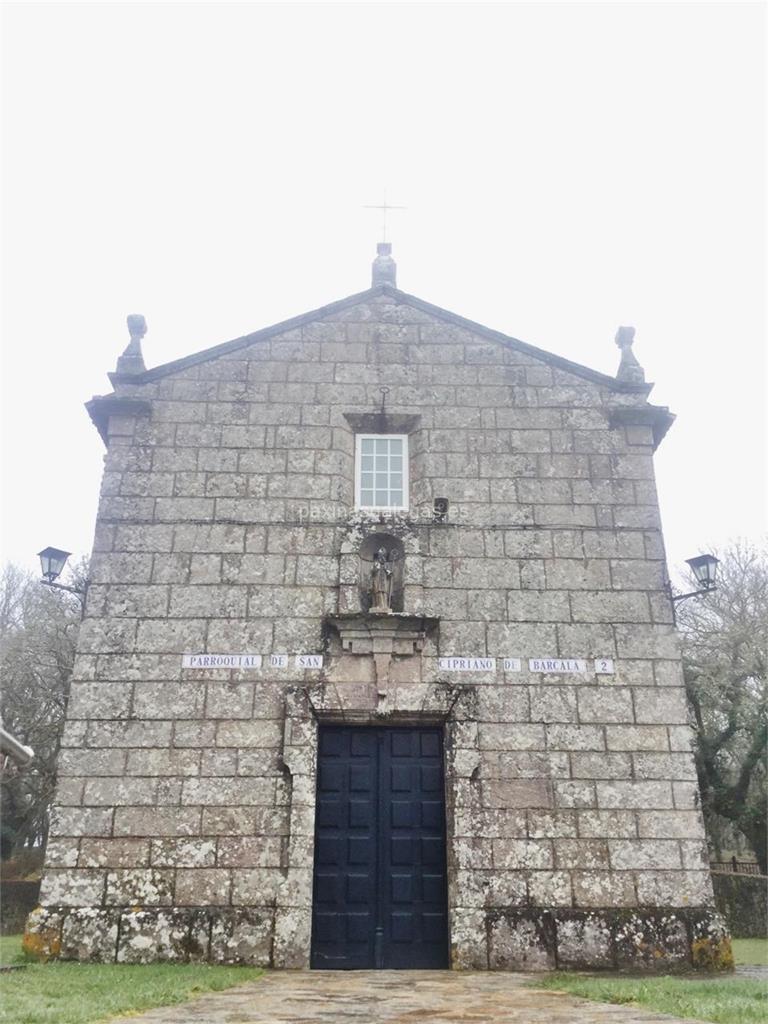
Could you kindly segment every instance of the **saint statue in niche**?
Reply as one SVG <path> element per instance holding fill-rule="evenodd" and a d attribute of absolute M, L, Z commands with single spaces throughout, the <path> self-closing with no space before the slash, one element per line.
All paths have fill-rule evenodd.
<path fill-rule="evenodd" d="M 404 591 L 404 574 L 405 556 L 403 544 L 400 539 L 389 534 L 375 532 L 365 537 L 360 546 L 359 592 L 361 609 L 364 613 L 379 614 L 395 614 L 403 611 Z"/>
<path fill-rule="evenodd" d="M 381 547 L 374 553 L 371 574 L 371 596 L 372 600 L 370 611 L 374 613 L 392 613 L 391 603 L 393 574 L 393 558 L 394 552 L 387 552 L 386 548 Z"/>

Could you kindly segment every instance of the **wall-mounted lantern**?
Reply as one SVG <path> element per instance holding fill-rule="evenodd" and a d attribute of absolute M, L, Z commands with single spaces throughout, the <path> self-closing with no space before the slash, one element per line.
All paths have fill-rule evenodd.
<path fill-rule="evenodd" d="M 66 551 L 49 546 L 37 553 L 41 563 L 42 578 L 40 581 L 43 585 L 73 593 L 84 599 L 86 588 L 65 585 L 55 582 L 62 572 L 71 553 Z"/>
<path fill-rule="evenodd" d="M 687 560 L 687 563 L 690 567 L 697 581 L 702 589 L 700 592 L 705 592 L 715 588 L 716 584 L 716 580 L 717 568 L 719 561 L 716 557 L 710 554 L 704 554 Z"/>
<path fill-rule="evenodd" d="M 719 559 L 709 553 L 686 560 L 700 588 L 695 591 L 678 595 L 673 594 L 670 587 L 670 598 L 674 604 L 688 598 L 699 596 L 710 592 L 716 588 L 716 576 Z"/>
<path fill-rule="evenodd" d="M 38 552 L 38 557 L 40 558 L 42 575 L 45 582 L 51 583 L 58 578 L 63 570 L 67 560 L 71 553 L 50 546 Z"/>

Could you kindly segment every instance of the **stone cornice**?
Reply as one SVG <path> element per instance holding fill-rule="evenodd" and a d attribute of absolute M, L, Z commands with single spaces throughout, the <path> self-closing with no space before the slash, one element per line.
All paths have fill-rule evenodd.
<path fill-rule="evenodd" d="M 647 404 L 643 406 L 622 406 L 609 409 L 609 427 L 614 428 L 621 426 L 649 426 L 653 429 L 654 451 L 662 441 L 675 419 L 675 415 L 666 407 Z"/>
<path fill-rule="evenodd" d="M 343 413 L 344 418 L 355 433 L 386 433 L 409 434 L 418 429 L 421 421 L 421 414 L 403 414 L 391 413 L 384 410 L 378 412 L 368 413 Z"/>
<path fill-rule="evenodd" d="M 439 619 L 398 612 L 379 614 L 361 612 L 326 616 L 325 622 L 338 633 L 343 651 L 353 654 L 366 655 L 378 653 L 387 653 L 404 656 L 415 654 L 422 650 L 427 636 L 434 634 L 439 626 Z"/>
<path fill-rule="evenodd" d="M 439 619 L 396 612 L 379 614 L 362 612 L 326 616 L 324 623 L 338 634 L 342 649 L 342 660 L 350 656 L 372 656 L 375 670 L 376 701 L 386 700 L 390 682 L 390 668 L 393 657 L 413 656 L 422 652 L 428 636 L 436 636 L 439 626 Z"/>
<path fill-rule="evenodd" d="M 89 401 L 85 403 L 86 410 L 101 436 L 105 444 L 108 444 L 108 430 L 109 418 L 113 416 L 135 417 L 144 416 L 149 416 L 151 412 L 151 403 L 146 400 L 108 395 L 106 396 L 96 396 Z"/>

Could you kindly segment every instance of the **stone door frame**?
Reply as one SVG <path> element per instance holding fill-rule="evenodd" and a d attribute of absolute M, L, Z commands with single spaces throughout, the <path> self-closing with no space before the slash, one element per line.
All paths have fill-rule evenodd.
<path fill-rule="evenodd" d="M 293 688 L 286 693 L 281 767 L 284 775 L 280 795 L 290 814 L 283 878 L 276 895 L 273 958 L 274 968 L 308 969 L 310 961 L 318 737 L 320 724 L 344 724 L 366 726 L 429 725 L 443 727 L 448 899 L 448 932 L 452 967 L 464 966 L 478 938 L 474 930 L 474 916 L 481 908 L 459 908 L 454 818 L 456 811 L 469 812 L 475 805 L 476 770 L 480 763 L 476 717 L 476 687 L 439 682 L 424 687 L 425 698 L 420 708 L 399 707 L 395 698 L 386 712 L 362 708 L 345 699 L 344 686 L 330 687 L 322 683 L 311 686 Z M 473 910 L 467 920 L 467 909 Z"/>

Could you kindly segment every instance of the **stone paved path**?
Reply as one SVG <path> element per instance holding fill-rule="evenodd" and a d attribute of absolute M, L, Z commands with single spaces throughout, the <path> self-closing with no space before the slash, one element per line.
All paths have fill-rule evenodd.
<path fill-rule="evenodd" d="M 735 970 L 736 977 L 742 977 L 747 979 L 763 981 L 768 984 L 768 965 L 738 965 Z"/>
<path fill-rule="evenodd" d="M 587 1002 L 568 995 L 523 987 L 532 976 L 498 972 L 378 971 L 334 972 L 285 971 L 269 973 L 261 980 L 172 1007 L 161 1008 L 110 1022 L 114 1024 L 646 1024 L 653 1021 L 682 1024 L 677 1018 L 637 1008 Z"/>

